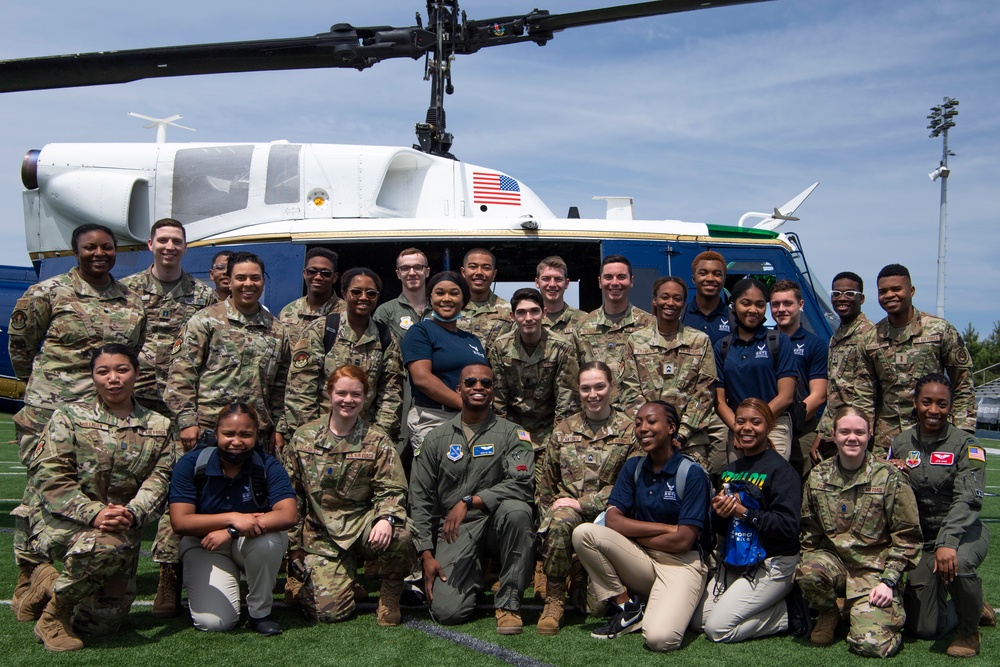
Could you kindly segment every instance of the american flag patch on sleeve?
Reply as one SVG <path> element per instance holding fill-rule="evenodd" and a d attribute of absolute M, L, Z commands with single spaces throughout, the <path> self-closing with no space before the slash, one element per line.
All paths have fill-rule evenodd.
<path fill-rule="evenodd" d="M 982 447 L 974 446 L 970 446 L 968 449 L 968 456 L 970 460 L 978 460 L 985 463 L 985 452 Z"/>

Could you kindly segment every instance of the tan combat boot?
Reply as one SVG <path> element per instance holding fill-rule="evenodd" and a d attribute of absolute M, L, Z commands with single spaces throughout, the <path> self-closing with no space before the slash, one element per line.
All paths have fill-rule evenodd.
<path fill-rule="evenodd" d="M 498 634 L 505 635 L 510 635 L 521 634 L 523 630 L 523 623 L 519 611 L 500 609 L 496 609 L 497 629 Z"/>
<path fill-rule="evenodd" d="M 151 612 L 154 618 L 169 618 L 177 615 L 178 611 L 179 586 L 178 577 L 178 565 L 171 563 L 160 563 L 158 585 Z"/>
<path fill-rule="evenodd" d="M 379 598 L 376 613 L 378 625 L 386 627 L 399 625 L 401 621 L 400 600 L 403 587 L 403 580 L 383 577 L 380 585 Z"/>
<path fill-rule="evenodd" d="M 810 642 L 815 645 L 825 646 L 834 643 L 834 637 L 837 626 L 840 619 L 840 611 L 836 606 L 820 613 L 810 636 Z"/>
<path fill-rule="evenodd" d="M 43 564 L 36 567 L 32 573 L 29 587 L 22 597 L 16 613 L 17 621 L 37 621 L 51 598 L 54 585 L 59 576 L 58 570 L 50 564 Z"/>
<path fill-rule="evenodd" d="M 977 656 L 980 652 L 980 634 L 977 630 L 975 634 L 967 636 L 957 636 L 948 647 L 946 652 L 949 657 L 966 658 Z"/>
<path fill-rule="evenodd" d="M 997 620 L 996 613 L 991 603 L 984 602 L 979 623 L 980 627 L 995 627 L 997 624 Z"/>
<path fill-rule="evenodd" d="M 54 595 L 42 613 L 34 628 L 34 633 L 36 637 L 48 651 L 72 651 L 84 648 L 84 644 L 72 630 L 72 620 L 74 604 L 61 599 L 58 595 Z"/>
<path fill-rule="evenodd" d="M 14 592 L 12 593 L 11 602 L 11 609 L 17 618 L 19 608 L 23 597 L 27 592 L 30 586 L 31 576 L 36 566 L 33 564 L 20 564 L 18 577 Z"/>
<path fill-rule="evenodd" d="M 548 582 L 544 607 L 538 622 L 537 631 L 538 635 L 555 635 L 559 633 L 561 621 L 564 614 L 565 599 L 567 587 L 564 578 L 553 579 Z"/>
<path fill-rule="evenodd" d="M 547 578 L 542 569 L 542 565 L 541 561 L 536 561 L 533 579 L 533 598 L 540 600 L 544 600 L 547 598 L 546 591 Z"/>

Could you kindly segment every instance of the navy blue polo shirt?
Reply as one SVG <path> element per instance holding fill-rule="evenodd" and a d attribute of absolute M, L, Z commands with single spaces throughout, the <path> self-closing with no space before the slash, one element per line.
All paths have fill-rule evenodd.
<path fill-rule="evenodd" d="M 636 520 L 677 525 L 690 525 L 704 530 L 711 496 L 710 482 L 706 473 L 697 465 L 688 468 L 683 498 L 678 500 L 676 492 L 676 474 L 683 456 L 678 450 L 657 473 L 653 473 L 648 456 L 629 457 L 621 470 L 610 495 L 607 505 L 616 507 L 626 516 Z M 642 465 L 638 479 L 634 478 L 637 465 Z"/>
<path fill-rule="evenodd" d="M 801 326 L 789 337 L 793 346 L 793 352 L 799 373 L 807 382 L 814 379 L 828 379 L 828 345 L 818 336 L 808 331 Z"/>
<path fill-rule="evenodd" d="M 463 367 L 475 363 L 488 364 L 481 342 L 476 335 L 462 330 L 451 331 L 430 320 L 424 320 L 414 324 L 406 333 L 400 344 L 404 365 L 419 360 L 430 360 L 432 365 L 432 373 L 450 389 L 457 388 Z M 413 384 L 411 375 L 410 382 L 413 396 L 416 403 L 422 405 L 436 402 Z"/>
<path fill-rule="evenodd" d="M 221 468 L 217 449 L 209 459 L 205 471 L 205 483 L 199 500 L 196 490 L 194 474 L 197 459 L 202 449 L 196 448 L 183 456 L 175 465 L 171 477 L 169 502 L 187 503 L 195 505 L 197 514 L 218 514 L 227 512 L 254 513 L 261 511 L 254 502 L 250 486 L 252 459 L 246 462 L 238 475 L 231 479 L 224 474 Z M 274 456 L 264 453 L 264 461 L 268 491 L 268 500 L 271 507 L 282 500 L 296 497 L 287 473 Z"/>
<path fill-rule="evenodd" d="M 697 306 L 693 296 L 687 307 L 683 320 L 683 324 L 699 330 L 707 334 L 713 345 L 722 338 L 731 333 L 730 308 L 724 298 L 720 298 L 719 306 L 706 316 Z"/>
<path fill-rule="evenodd" d="M 714 344 L 714 348 L 718 380 L 714 386 L 725 388 L 727 404 L 734 410 L 744 399 L 754 397 L 769 403 L 777 394 L 777 380 L 788 377 L 797 378 L 797 369 L 793 346 L 789 337 L 782 333 L 778 332 L 778 357 L 776 365 L 771 358 L 767 338 L 768 329 L 761 325 L 749 341 L 744 341 L 737 335 L 732 335 L 731 344 L 724 362 L 721 353 L 721 340 Z"/>

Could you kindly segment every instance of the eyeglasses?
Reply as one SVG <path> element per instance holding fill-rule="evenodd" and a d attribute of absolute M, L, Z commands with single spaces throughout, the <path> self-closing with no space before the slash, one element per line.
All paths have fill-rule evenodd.
<path fill-rule="evenodd" d="M 371 299 L 375 299 L 379 296 L 380 292 L 376 290 L 372 289 L 365 289 L 354 287 L 348 289 L 348 293 L 353 297 L 358 298 L 363 295 Z"/>
<path fill-rule="evenodd" d="M 304 269 L 307 276 L 312 277 L 319 275 L 325 278 L 331 278 L 334 274 L 333 270 L 323 269 L 318 269 L 310 267 Z"/>
<path fill-rule="evenodd" d="M 412 273 L 418 273 L 422 272 L 429 267 L 423 264 L 416 264 L 418 265 L 401 266 L 397 267 L 397 272 L 404 274 Z"/>
<path fill-rule="evenodd" d="M 212 270 L 221 271 L 227 270 L 228 266 L 228 264 L 221 263 L 223 264 L 213 264 L 211 267 Z"/>
<path fill-rule="evenodd" d="M 478 383 L 485 389 L 491 389 L 494 383 L 493 379 L 489 378 L 467 377 L 462 382 L 466 388 L 474 388 Z"/>
<path fill-rule="evenodd" d="M 831 299 L 837 299 L 842 297 L 846 297 L 849 299 L 854 299 L 860 296 L 863 296 L 863 292 L 851 290 L 843 291 L 834 290 L 830 292 Z"/>

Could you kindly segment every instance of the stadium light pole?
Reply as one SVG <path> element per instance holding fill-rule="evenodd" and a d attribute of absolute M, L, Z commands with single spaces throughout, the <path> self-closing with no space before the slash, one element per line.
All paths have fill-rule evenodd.
<path fill-rule="evenodd" d="M 945 287 L 946 242 L 947 196 L 947 183 L 950 172 L 948 165 L 948 157 L 956 155 L 948 150 L 948 130 L 955 126 L 955 117 L 958 113 L 959 100 L 944 96 L 942 104 L 931 108 L 931 114 L 927 117 L 930 123 L 927 127 L 930 131 L 930 138 L 943 137 L 943 148 L 942 157 L 939 167 L 928 175 L 932 181 L 941 180 L 940 212 L 939 217 L 938 267 L 936 308 L 938 317 L 944 318 Z"/>

